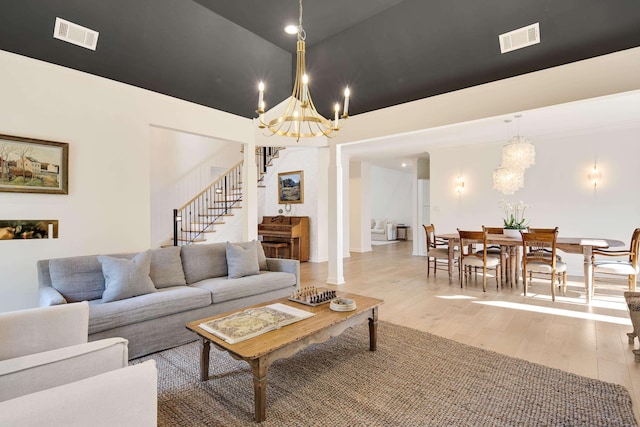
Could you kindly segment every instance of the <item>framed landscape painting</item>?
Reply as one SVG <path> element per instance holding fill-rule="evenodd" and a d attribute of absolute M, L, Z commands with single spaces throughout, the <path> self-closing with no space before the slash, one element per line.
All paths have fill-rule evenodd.
<path fill-rule="evenodd" d="M 0 135 L 0 192 L 6 192 L 68 194 L 68 144 L 64 143 L 42 140 L 6 135 Z"/>
<path fill-rule="evenodd" d="M 303 171 L 295 171 L 291 172 L 278 173 L 278 190 L 279 204 L 285 204 L 304 203 L 304 184 Z"/>

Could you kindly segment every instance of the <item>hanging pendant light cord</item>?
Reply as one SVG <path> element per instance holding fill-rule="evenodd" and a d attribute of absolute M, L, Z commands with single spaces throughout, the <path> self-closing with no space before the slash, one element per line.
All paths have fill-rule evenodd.
<path fill-rule="evenodd" d="M 299 0 L 299 19 L 298 32 L 297 37 L 299 41 L 303 41 L 306 40 L 306 33 L 303 28 L 302 23 L 303 8 L 302 4 L 302 0 Z"/>

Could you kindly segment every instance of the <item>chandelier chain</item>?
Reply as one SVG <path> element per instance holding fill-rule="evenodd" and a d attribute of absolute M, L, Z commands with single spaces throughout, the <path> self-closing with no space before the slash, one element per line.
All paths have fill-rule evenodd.
<path fill-rule="evenodd" d="M 299 0 L 299 20 L 298 31 L 297 36 L 298 40 L 302 40 L 302 41 L 306 40 L 306 33 L 303 28 L 302 24 L 303 20 L 302 15 L 303 17 L 303 11 L 302 0 Z"/>

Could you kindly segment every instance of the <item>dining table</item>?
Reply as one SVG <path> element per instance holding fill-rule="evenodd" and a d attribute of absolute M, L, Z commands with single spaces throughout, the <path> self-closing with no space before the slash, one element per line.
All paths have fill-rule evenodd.
<path fill-rule="evenodd" d="M 594 248 L 603 249 L 625 246 L 625 243 L 619 240 L 601 238 L 579 237 L 564 237 L 558 236 L 556 242 L 556 249 L 566 253 L 577 254 L 582 254 L 584 258 L 583 266 L 584 268 L 584 280 L 586 303 L 591 302 L 592 292 L 593 275 L 592 268 L 592 253 Z M 520 252 L 523 245 L 522 239 L 518 237 L 514 237 L 503 234 L 487 234 L 487 245 L 499 245 L 501 249 L 501 261 L 508 259 L 509 264 L 505 270 L 504 266 L 502 270 L 510 272 L 504 275 L 506 281 L 512 285 L 517 284 L 519 279 L 521 270 L 520 261 L 521 256 Z M 459 245 L 459 233 L 445 233 L 443 234 L 438 234 L 437 238 L 448 242 L 449 271 L 449 279 L 453 278 L 454 254 L 454 248 Z"/>

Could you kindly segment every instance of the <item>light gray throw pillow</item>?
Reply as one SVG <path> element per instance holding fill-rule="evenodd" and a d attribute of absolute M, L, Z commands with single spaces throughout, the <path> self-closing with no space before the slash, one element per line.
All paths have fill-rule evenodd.
<path fill-rule="evenodd" d="M 251 241 L 236 243 L 234 244 L 246 249 L 253 245 L 257 246 L 256 247 L 258 262 L 260 271 L 267 271 L 269 270 L 266 259 L 265 253 L 261 242 L 256 240 Z"/>
<path fill-rule="evenodd" d="M 150 276 L 149 278 L 151 254 L 148 250 L 137 255 L 132 260 L 115 258 L 107 256 L 98 256 L 98 259 L 102 265 L 102 269 L 105 280 L 105 290 L 102 296 L 102 302 L 109 302 L 133 297 L 153 292 L 156 290 Z"/>
<path fill-rule="evenodd" d="M 259 268 L 256 244 L 248 245 L 244 247 L 227 242 L 226 245 L 226 253 L 228 273 L 228 278 L 237 278 L 259 274 L 260 269 Z"/>
<path fill-rule="evenodd" d="M 185 276 L 180 255 L 181 249 L 179 246 L 172 247 L 152 249 L 151 254 L 150 271 L 149 275 L 156 289 L 176 286 L 181 285 L 186 285 Z"/>

